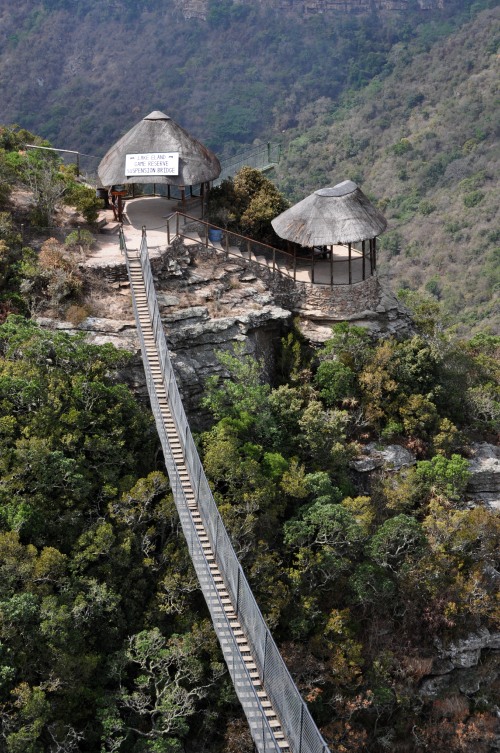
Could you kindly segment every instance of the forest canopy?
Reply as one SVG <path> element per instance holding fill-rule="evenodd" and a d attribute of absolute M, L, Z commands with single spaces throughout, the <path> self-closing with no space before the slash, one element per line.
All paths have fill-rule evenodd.
<path fill-rule="evenodd" d="M 407 338 L 375 341 L 363 328 L 338 323 L 323 346 L 312 348 L 296 327 L 281 340 L 272 382 L 262 363 L 239 348 L 218 354 L 219 374 L 206 383 L 203 405 L 211 420 L 196 438 L 213 493 L 247 577 L 286 662 L 331 749 L 349 753 L 491 752 L 494 746 L 498 689 L 495 652 L 483 649 L 479 664 L 450 670 L 452 647 L 498 632 L 499 517 L 492 509 L 468 500 L 472 444 L 497 441 L 500 422 L 499 340 L 488 327 L 496 281 L 493 182 L 492 62 L 497 48 L 488 21 L 495 13 L 459 3 L 460 19 L 445 8 L 439 22 L 373 24 L 371 17 L 311 17 L 299 27 L 263 8 L 232 2 L 210 3 L 207 23 L 174 17 L 167 36 L 149 4 L 124 1 L 86 4 L 46 0 L 18 23 L 19 15 L 6 16 L 6 49 L 25 79 L 2 100 L 28 128 L 41 117 L 44 136 L 56 138 L 64 121 L 67 138 L 103 147 L 146 111 L 145 93 L 151 80 L 162 97 L 174 78 L 180 118 L 211 144 L 231 151 L 272 129 L 287 132 L 280 183 L 292 197 L 327 184 L 335 170 L 368 186 L 394 225 L 382 242 L 382 253 L 401 277 L 402 297 L 413 310 L 415 329 Z M 78 321 L 86 317 L 86 281 L 77 261 L 85 236 L 79 232 L 66 243 L 44 235 L 38 246 L 29 246 L 8 201 L 16 190 L 32 191 L 29 221 L 34 228 L 51 223 L 62 200 L 94 222 L 95 194 L 52 154 L 25 150 L 26 143 L 49 144 L 20 126 L 0 127 L 0 748 L 8 753 L 176 753 L 188 750 L 252 753 L 252 744 L 218 647 L 181 532 L 151 414 L 123 380 L 133 359 L 128 353 L 36 325 L 34 317 L 41 312 Z M 212 195 L 220 224 L 266 237 L 269 217 L 285 208 L 282 196 L 263 176 L 248 170 Z M 103 39 L 129 40 L 127 68 L 134 71 L 125 108 L 115 73 L 124 68 L 117 55 L 99 58 L 98 40 L 88 32 L 98 18 Z M 368 476 L 356 470 L 359 459 L 388 450 L 397 446 L 409 461 L 396 469 L 380 461 Z M 63 71 L 54 43 L 76 41 L 81 31 L 96 47 L 70 57 Z M 155 33 L 150 56 L 129 29 L 140 27 Z M 459 288 L 461 248 L 468 269 L 465 314 Z M 447 316 L 462 315 L 462 328 L 445 328 L 438 315 L 443 305 Z M 436 268 L 426 280 L 428 227 Z M 50 42 L 42 76 L 38 75 L 44 33 Z M 220 54 L 221 32 L 238 54 Z M 95 79 L 81 76 L 93 63 L 96 54 Z M 449 93 L 449 112 L 443 112 L 442 87 Z M 447 66 L 438 62 L 446 39 Z M 468 324 L 484 330 L 470 338 Z"/>
<path fill-rule="evenodd" d="M 451 750 L 462 750 L 457 726 L 438 723 L 437 709 L 449 696 L 424 699 L 416 710 L 411 699 L 422 676 L 430 672 L 435 641 L 447 641 L 481 628 L 498 629 L 497 589 L 493 578 L 500 533 L 498 517 L 487 509 L 463 504 L 469 473 L 465 453 L 472 438 L 490 437 L 498 420 L 497 339 L 489 337 L 456 344 L 439 335 L 373 343 L 364 330 L 339 323 L 323 347 L 312 354 L 297 331 L 282 340 L 280 382 L 270 386 L 261 380 L 262 365 L 240 350 L 218 356 L 228 378 L 208 381 L 205 403 L 215 422 L 200 438 L 203 460 L 220 510 L 257 599 L 298 684 L 332 748 L 383 750 L 383 735 L 404 740 L 412 727 L 430 745 L 444 739 Z M 0 679 L 2 738 L 8 753 L 67 750 L 82 751 L 178 751 L 186 740 L 198 746 L 203 738 L 222 751 L 250 750 L 248 742 L 182 537 L 150 416 L 117 377 L 130 357 L 110 346 L 91 346 L 83 338 L 45 330 L 17 315 L 0 325 L 0 583 Z M 352 465 L 369 438 L 402 443 L 418 457 L 413 466 L 376 474 L 370 489 L 361 489 Z M 489 690 L 483 687 L 480 703 L 462 696 L 454 716 L 474 750 L 486 751 L 492 734 Z M 494 409 L 487 417 L 482 408 L 487 401 Z"/>

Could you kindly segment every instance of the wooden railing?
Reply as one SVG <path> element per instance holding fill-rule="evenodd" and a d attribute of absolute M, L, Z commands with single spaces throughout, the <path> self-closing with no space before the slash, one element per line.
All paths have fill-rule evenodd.
<path fill-rule="evenodd" d="M 279 274 L 298 282 L 309 282 L 313 284 L 333 287 L 339 285 L 350 285 L 364 281 L 376 272 L 376 257 L 375 242 L 362 242 L 360 249 L 351 244 L 332 247 L 345 249 L 343 258 L 335 258 L 335 251 L 326 249 L 311 249 L 310 254 L 291 253 L 226 229 L 182 212 L 174 212 L 166 219 L 167 240 L 169 246 L 175 237 L 184 238 L 225 253 L 228 256 L 242 258 L 251 263 L 265 268 L 273 274 Z M 221 242 L 211 241 L 210 230 L 220 231 Z M 309 268 L 311 270 L 310 279 L 302 279 Z"/>

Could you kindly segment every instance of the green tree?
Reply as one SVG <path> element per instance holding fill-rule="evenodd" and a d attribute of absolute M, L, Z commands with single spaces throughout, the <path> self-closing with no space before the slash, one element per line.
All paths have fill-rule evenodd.
<path fill-rule="evenodd" d="M 418 461 L 415 472 L 417 478 L 426 485 L 430 492 L 437 496 L 441 494 L 452 500 L 460 500 L 464 493 L 471 474 L 468 468 L 468 461 L 464 458 L 457 454 L 452 454 L 450 459 L 438 454 L 428 461 Z"/>
<path fill-rule="evenodd" d="M 242 167 L 233 179 L 226 179 L 217 187 L 210 191 L 207 209 L 210 220 L 215 224 L 223 225 L 236 232 L 251 236 L 257 240 L 270 243 L 276 245 L 279 241 L 271 226 L 271 220 L 288 207 L 288 202 L 271 181 L 259 170 L 249 167 Z"/>
<path fill-rule="evenodd" d="M 353 371 L 347 366 L 339 361 L 323 361 L 319 366 L 314 379 L 315 383 L 319 390 L 320 395 L 326 405 L 330 407 L 353 395 L 355 391 L 355 376 Z"/>
<path fill-rule="evenodd" d="M 322 498 L 303 509 L 298 518 L 288 522 L 284 525 L 285 544 L 295 552 L 293 564 L 289 575 L 300 592 L 311 593 L 331 587 L 332 583 L 351 568 L 352 562 L 359 553 L 365 538 L 363 531 L 350 511 L 340 505 L 326 501 Z"/>
<path fill-rule="evenodd" d="M 353 325 L 346 322 L 342 322 L 335 324 L 332 328 L 332 337 L 325 342 L 324 347 L 317 353 L 320 361 L 338 360 L 352 371 L 357 373 L 370 355 L 371 351 L 370 334 L 365 328 Z"/>
<path fill-rule="evenodd" d="M 209 626 L 204 625 L 185 635 L 175 635 L 167 640 L 157 628 L 143 631 L 130 637 L 126 651 L 126 658 L 134 675 L 132 690 L 122 688 L 117 699 L 117 708 L 126 714 L 126 728 L 147 742 L 143 749 L 162 753 L 172 753 L 181 749 L 180 740 L 188 731 L 188 720 L 196 712 L 198 702 L 206 696 L 209 685 L 221 674 L 222 666 L 215 663 L 212 668 L 212 677 L 205 677 L 201 655 Z M 116 725 L 111 735 L 118 733 L 122 738 L 121 725 Z"/>
<path fill-rule="evenodd" d="M 64 195 L 64 203 L 75 207 L 83 216 L 86 221 L 91 224 L 95 223 L 97 219 L 99 210 L 102 206 L 102 200 L 97 198 L 95 189 L 76 179 L 74 166 L 67 167 L 61 166 L 61 174 L 65 183 L 66 189 Z"/>
<path fill-rule="evenodd" d="M 420 523 L 410 516 L 403 514 L 399 514 L 383 523 L 371 539 L 367 547 L 367 552 L 378 566 L 397 572 L 404 565 L 407 560 L 417 558 L 425 551 L 426 539 Z"/>
<path fill-rule="evenodd" d="M 27 158 L 24 168 L 24 181 L 33 194 L 35 204 L 34 219 L 37 224 L 43 227 L 51 226 L 57 204 L 62 198 L 66 191 L 66 185 L 59 170 L 59 161 L 53 155 L 47 156 L 43 156 L 30 154 Z"/>
<path fill-rule="evenodd" d="M 4 481 L 0 493 L 0 519 L 9 527 L 33 536 L 36 542 L 43 545 L 60 540 L 61 520 L 66 522 L 65 547 L 83 524 L 82 512 L 90 498 L 97 509 L 106 498 L 117 494 L 121 480 L 138 468 L 147 451 L 144 439 L 148 437 L 153 441 L 150 419 L 139 408 L 127 388 L 115 382 L 111 373 L 130 357 L 108 346 L 100 347 L 89 345 L 83 338 L 45 331 L 19 317 L 9 319 L 0 329 L 0 419 L 4 427 L 0 440 L 2 451 L 0 465 Z"/>
<path fill-rule="evenodd" d="M 0 710 L 2 725 L 2 730 L 0 734 L 3 739 L 7 753 L 40 753 L 43 749 L 42 734 L 49 717 L 49 705 L 44 690 L 38 686 L 32 687 L 25 683 L 21 683 L 12 691 L 12 700 L 3 706 Z"/>

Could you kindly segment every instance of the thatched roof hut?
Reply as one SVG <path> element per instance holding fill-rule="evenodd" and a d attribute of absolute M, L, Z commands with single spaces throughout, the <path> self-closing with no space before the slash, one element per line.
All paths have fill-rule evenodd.
<path fill-rule="evenodd" d="M 190 186 L 207 182 L 217 178 L 221 170 L 220 162 L 215 155 L 168 116 L 159 111 L 154 111 L 137 124 L 112 146 L 102 160 L 98 168 L 98 176 L 104 186 L 137 183 L 145 184 L 158 183 L 180 186 Z M 142 168 L 130 166 L 143 164 L 139 161 L 139 155 L 146 157 L 151 156 L 156 158 L 150 160 L 151 168 L 144 168 L 144 174 L 140 174 Z M 172 163 L 169 174 L 165 167 L 166 162 L 161 161 L 158 155 L 174 155 Z"/>
<path fill-rule="evenodd" d="M 318 190 L 277 217 L 271 223 L 275 231 L 280 237 L 304 247 L 326 246 L 334 244 L 354 243 L 375 238 L 386 229 L 387 223 L 381 212 L 374 207 L 354 182 L 347 180 L 332 187 Z"/>

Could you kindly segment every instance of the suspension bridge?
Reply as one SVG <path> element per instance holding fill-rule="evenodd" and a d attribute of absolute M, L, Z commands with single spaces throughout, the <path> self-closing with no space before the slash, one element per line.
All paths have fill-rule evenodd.
<path fill-rule="evenodd" d="M 280 143 L 276 142 L 269 142 L 245 150 L 220 161 L 221 169 L 220 175 L 213 181 L 212 185 L 217 186 L 225 179 L 233 177 L 238 173 L 240 169 L 246 166 L 258 169 L 265 173 L 270 171 L 279 164 L 281 158 L 282 148 Z"/>
<path fill-rule="evenodd" d="M 121 230 L 120 243 L 125 256 L 148 390 L 173 495 L 189 550 L 235 690 L 243 708 L 258 753 L 329 753 L 329 749 L 289 673 L 263 618 L 232 545 L 214 500 L 193 440 L 174 375 L 159 311 L 150 264 L 146 232 L 144 228 L 139 250 L 129 250 Z"/>

